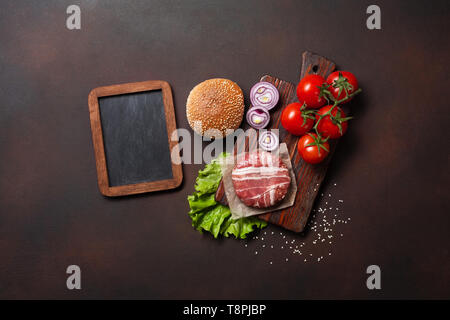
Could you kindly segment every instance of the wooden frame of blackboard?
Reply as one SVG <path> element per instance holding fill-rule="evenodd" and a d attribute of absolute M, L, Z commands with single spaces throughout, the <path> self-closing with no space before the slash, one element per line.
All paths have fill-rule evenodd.
<path fill-rule="evenodd" d="M 114 197 L 156 191 L 172 189 L 177 187 L 181 184 L 183 177 L 181 164 L 175 164 L 171 161 L 173 178 L 171 179 L 116 186 L 110 186 L 109 181 L 101 119 L 100 115 L 99 98 L 125 94 L 136 93 L 148 91 L 161 90 L 164 107 L 164 111 L 166 120 L 167 136 L 170 152 L 177 154 L 179 153 L 172 148 L 178 148 L 178 140 L 172 94 L 170 86 L 166 81 L 156 80 L 148 81 L 115 85 L 100 87 L 93 89 L 90 93 L 88 99 L 92 136 L 96 162 L 98 185 L 101 193 L 106 196 Z"/>

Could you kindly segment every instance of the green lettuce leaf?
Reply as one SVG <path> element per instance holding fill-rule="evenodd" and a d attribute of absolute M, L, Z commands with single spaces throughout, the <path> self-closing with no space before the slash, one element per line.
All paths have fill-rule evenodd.
<path fill-rule="evenodd" d="M 260 220 L 255 217 L 247 217 L 236 220 L 232 219 L 229 207 L 223 205 L 215 201 L 215 193 L 222 177 L 221 166 L 218 159 L 228 156 L 224 153 L 207 165 L 203 170 L 199 171 L 195 187 L 196 192 L 188 196 L 188 200 L 190 208 L 189 215 L 192 220 L 192 226 L 197 230 L 201 232 L 205 231 L 210 233 L 216 238 L 220 235 L 227 237 L 231 235 L 238 239 L 244 239 L 252 232 L 256 229 L 261 229 L 267 226 L 267 222 Z"/>

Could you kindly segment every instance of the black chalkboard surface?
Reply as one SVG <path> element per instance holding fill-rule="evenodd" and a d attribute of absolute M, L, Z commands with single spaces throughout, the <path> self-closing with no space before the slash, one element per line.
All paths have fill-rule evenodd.
<path fill-rule="evenodd" d="M 166 81 L 148 81 L 136 83 L 97 88 L 93 90 L 89 96 L 89 104 L 91 116 L 91 126 L 97 165 L 97 172 L 100 191 L 106 196 L 115 196 L 175 188 L 182 180 L 181 165 L 172 164 L 171 157 L 172 148 L 177 147 L 170 138 L 176 128 L 170 87 Z"/>
<path fill-rule="evenodd" d="M 173 178 L 165 119 L 164 107 L 161 90 L 158 90 L 99 98 L 100 115 L 104 140 L 109 182 L 109 186 L 116 186 L 168 179 Z"/>

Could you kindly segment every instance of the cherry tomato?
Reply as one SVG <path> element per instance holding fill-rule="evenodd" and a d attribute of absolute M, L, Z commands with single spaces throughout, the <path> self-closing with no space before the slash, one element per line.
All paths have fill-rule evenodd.
<path fill-rule="evenodd" d="M 337 105 L 330 113 L 321 119 L 317 126 L 317 130 L 321 135 L 322 137 L 327 138 L 336 139 L 342 137 L 347 130 L 348 125 L 347 121 L 351 118 L 349 117 L 347 118 L 345 114 Z M 332 107 L 330 104 L 326 106 L 321 108 L 317 113 L 316 118 L 317 122 L 322 114 L 323 115 L 330 111 Z"/>
<path fill-rule="evenodd" d="M 323 96 L 319 98 L 320 92 L 319 86 L 320 87 L 325 83 L 325 79 L 319 75 L 312 74 L 304 77 L 299 83 L 296 90 L 297 96 L 301 104 L 306 103 L 307 107 L 312 108 L 317 108 L 322 106 L 326 103 L 326 99 Z"/>
<path fill-rule="evenodd" d="M 335 71 L 328 76 L 326 81 L 329 85 L 329 89 L 328 89 L 337 100 L 341 100 L 346 97 L 346 91 L 349 95 L 358 89 L 358 83 L 356 78 L 351 72 L 345 71 Z M 342 104 L 349 102 L 353 97 L 352 97 L 342 102 Z M 340 95 L 339 93 L 340 90 Z"/>
<path fill-rule="evenodd" d="M 305 110 L 305 108 L 302 104 L 298 103 L 292 103 L 285 107 L 282 113 L 281 118 L 281 123 L 284 128 L 289 132 L 294 135 L 302 135 L 310 131 L 314 124 L 314 115 L 311 110 Z"/>
<path fill-rule="evenodd" d="M 312 164 L 316 164 L 321 162 L 328 156 L 330 148 L 328 142 L 313 132 L 308 134 L 304 135 L 299 139 L 297 147 L 298 151 L 304 160 L 306 162 Z"/>

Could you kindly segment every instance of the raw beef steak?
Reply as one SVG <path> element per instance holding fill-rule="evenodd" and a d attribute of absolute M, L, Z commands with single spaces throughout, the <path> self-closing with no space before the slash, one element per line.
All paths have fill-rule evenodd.
<path fill-rule="evenodd" d="M 242 156 L 238 157 L 237 163 L 232 172 L 232 181 L 236 194 L 245 205 L 258 208 L 266 208 L 275 205 L 285 197 L 291 182 L 291 178 L 287 167 L 279 157 L 264 151 L 255 151 L 250 153 L 246 153 Z"/>

